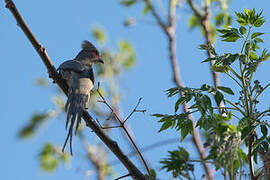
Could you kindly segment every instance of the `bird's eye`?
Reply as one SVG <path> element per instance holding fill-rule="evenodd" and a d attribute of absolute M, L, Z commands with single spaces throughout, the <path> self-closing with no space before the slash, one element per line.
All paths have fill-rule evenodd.
<path fill-rule="evenodd" d="M 96 58 L 99 58 L 99 53 L 96 51 L 93 52 L 93 53 Z"/>

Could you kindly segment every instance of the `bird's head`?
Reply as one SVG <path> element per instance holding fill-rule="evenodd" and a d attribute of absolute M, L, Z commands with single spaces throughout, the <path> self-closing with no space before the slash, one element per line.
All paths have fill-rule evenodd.
<path fill-rule="evenodd" d="M 90 65 L 91 66 L 97 63 L 104 63 L 100 56 L 100 54 L 99 52 L 93 44 L 88 41 L 84 40 L 86 41 L 83 41 L 82 46 L 81 44 L 82 49 L 79 53 L 75 58 L 75 60 L 77 60 L 84 64 Z"/>

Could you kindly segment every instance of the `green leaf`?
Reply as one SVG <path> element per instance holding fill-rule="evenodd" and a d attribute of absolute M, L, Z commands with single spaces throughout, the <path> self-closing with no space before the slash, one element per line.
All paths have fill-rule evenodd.
<path fill-rule="evenodd" d="M 145 16 L 148 12 L 150 8 L 149 4 L 146 4 L 144 9 L 143 12 L 143 16 Z"/>
<path fill-rule="evenodd" d="M 182 129 L 181 127 L 181 141 L 183 141 L 188 134 L 193 132 L 193 121 L 189 119 L 186 119 L 185 123 L 184 124 Z"/>
<path fill-rule="evenodd" d="M 265 150 L 267 153 L 269 148 L 269 143 L 267 141 L 263 141 L 261 144 Z"/>
<path fill-rule="evenodd" d="M 216 58 L 208 58 L 203 61 L 200 63 L 203 63 L 211 61 L 216 60 Z"/>
<path fill-rule="evenodd" d="M 205 92 L 211 93 L 217 90 L 211 86 L 207 85 L 208 84 L 203 84 L 200 88 L 201 91 L 207 91 Z"/>
<path fill-rule="evenodd" d="M 214 17 L 216 26 L 219 26 L 223 24 L 224 22 L 224 13 L 222 12 L 218 14 Z"/>
<path fill-rule="evenodd" d="M 198 26 L 199 26 L 199 22 L 197 17 L 194 15 L 193 15 L 189 18 L 188 23 L 190 28 L 192 29 Z"/>
<path fill-rule="evenodd" d="M 132 45 L 130 42 L 124 40 L 120 40 L 122 41 L 119 41 L 118 45 L 119 49 L 119 51 L 117 55 L 117 59 L 123 66 L 123 67 L 127 69 L 132 67 L 135 63 L 136 59 L 135 53 Z"/>
<path fill-rule="evenodd" d="M 253 52 L 250 52 L 250 59 L 253 60 L 257 60 L 258 59 L 257 55 Z"/>
<path fill-rule="evenodd" d="M 152 179 L 155 180 L 156 180 L 156 173 L 154 169 L 150 169 L 150 174 Z M 146 178 L 149 179 L 150 179 L 149 175 L 147 174 L 145 174 Z"/>
<path fill-rule="evenodd" d="M 48 80 L 44 78 L 37 78 L 35 81 L 36 84 L 43 87 L 50 85 L 49 84 Z"/>
<path fill-rule="evenodd" d="M 178 149 L 173 151 L 168 151 L 169 153 L 169 157 L 162 159 L 164 160 L 160 162 L 163 166 L 162 165 L 161 169 L 166 169 L 167 172 L 171 172 L 175 178 L 178 177 L 182 180 L 181 176 L 182 177 L 186 179 L 192 179 L 191 177 L 191 173 L 193 173 L 194 169 L 194 165 L 189 163 L 189 155 L 188 151 L 181 147 L 178 147 Z"/>
<path fill-rule="evenodd" d="M 129 6 L 134 5 L 132 4 L 136 3 L 136 0 L 121 0 L 120 4 L 121 3 L 123 5 L 128 7 Z"/>
<path fill-rule="evenodd" d="M 223 101 L 224 97 L 222 93 L 218 91 L 217 91 L 215 95 L 214 94 L 214 98 L 216 102 L 217 106 L 219 106 L 222 101 Z"/>
<path fill-rule="evenodd" d="M 152 116 L 159 117 L 164 117 L 164 115 L 162 114 L 152 114 Z"/>
<path fill-rule="evenodd" d="M 252 131 L 253 133 L 253 130 L 257 127 L 255 126 L 248 126 L 244 128 L 241 133 L 241 138 L 242 140 L 246 138 Z"/>
<path fill-rule="evenodd" d="M 247 155 L 242 149 L 238 148 L 238 152 L 242 160 L 247 163 L 248 161 L 248 156 Z"/>
<path fill-rule="evenodd" d="M 234 93 L 230 88 L 222 86 L 218 86 L 217 89 L 221 89 L 220 90 L 227 93 L 231 95 L 234 95 Z"/>
<path fill-rule="evenodd" d="M 46 143 L 43 147 L 39 155 L 40 165 L 40 167 L 43 171 L 52 172 L 55 170 L 59 163 L 59 162 L 68 163 L 69 161 L 69 157 L 68 153 L 63 153 L 58 149 L 51 144 L 50 143 Z"/>
<path fill-rule="evenodd" d="M 255 163 L 257 164 L 258 163 L 257 160 L 258 155 L 257 155 L 259 147 L 258 145 L 253 151 L 253 158 Z"/>
<path fill-rule="evenodd" d="M 167 129 L 172 125 L 172 121 L 168 120 L 166 120 L 161 127 L 158 132 L 160 132 Z"/>
<path fill-rule="evenodd" d="M 264 41 L 260 38 L 256 38 L 253 40 L 257 43 L 261 43 L 259 42 L 263 43 Z"/>
<path fill-rule="evenodd" d="M 176 113 L 179 108 L 179 105 L 184 103 L 185 102 L 189 102 L 192 98 L 192 96 L 190 95 L 185 95 L 183 96 L 177 100 L 177 102 L 175 104 L 175 111 Z"/>
<path fill-rule="evenodd" d="M 260 32 L 256 32 L 251 35 L 251 39 L 253 39 L 259 36 L 265 34 Z"/>
<path fill-rule="evenodd" d="M 32 115 L 30 119 L 30 122 L 21 129 L 19 133 L 19 137 L 22 138 L 28 138 L 32 137 L 37 129 L 49 118 L 50 118 L 50 114 L 48 113 L 36 113 Z"/>
<path fill-rule="evenodd" d="M 171 88 L 166 91 L 169 98 L 170 97 L 171 97 L 179 93 L 180 91 L 181 90 L 177 87 L 178 88 Z"/>
<path fill-rule="evenodd" d="M 103 44 L 106 42 L 106 34 L 105 34 L 103 29 L 100 27 L 94 27 L 92 30 L 92 35 L 98 43 Z"/>
<path fill-rule="evenodd" d="M 246 29 L 244 26 L 242 26 L 239 28 L 239 32 L 243 35 L 245 34 L 247 30 Z"/>
<path fill-rule="evenodd" d="M 215 72 L 219 72 L 224 73 L 228 72 L 229 70 L 227 66 L 217 65 L 219 64 L 215 64 L 211 66 L 210 69 Z"/>
<path fill-rule="evenodd" d="M 238 29 L 234 28 L 230 28 L 226 29 L 218 29 L 217 31 L 221 33 L 222 35 L 219 36 L 224 39 L 221 40 L 223 41 L 230 42 L 234 42 L 238 40 L 241 37 L 239 32 Z"/>
<path fill-rule="evenodd" d="M 185 101 L 185 97 L 180 97 L 182 98 L 179 98 L 175 104 L 175 111 L 176 113 L 179 108 L 180 104 L 184 103 Z"/>
<path fill-rule="evenodd" d="M 268 130 L 266 126 L 264 125 L 259 126 L 261 127 L 261 131 L 264 138 L 265 136 L 266 138 Z"/>

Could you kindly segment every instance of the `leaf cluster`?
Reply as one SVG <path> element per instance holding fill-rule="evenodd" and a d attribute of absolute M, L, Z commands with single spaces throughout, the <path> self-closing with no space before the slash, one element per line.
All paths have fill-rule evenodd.
<path fill-rule="evenodd" d="M 168 151 L 169 153 L 169 157 L 167 158 L 165 158 L 159 163 L 163 164 L 162 169 L 166 169 L 167 172 L 172 172 L 174 178 L 183 177 L 188 178 L 186 179 L 191 179 L 191 173 L 193 173 L 194 169 L 194 165 L 189 162 L 189 154 L 184 148 L 180 147 L 177 148 L 179 149 L 172 151 Z"/>
<path fill-rule="evenodd" d="M 159 132 L 163 131 L 169 128 L 174 128 L 178 131 L 181 131 L 181 140 L 193 132 L 193 127 L 205 130 L 205 140 L 204 147 L 210 149 L 206 160 L 212 160 L 217 170 L 224 169 L 224 178 L 229 174 L 230 179 L 235 179 L 237 173 L 250 159 L 247 154 L 243 149 L 244 145 L 250 151 L 255 163 L 258 163 L 258 153 L 263 152 L 268 152 L 270 143 L 269 139 L 269 122 L 263 118 L 270 116 L 270 109 L 259 111 L 257 107 L 259 103 L 258 99 L 262 93 L 270 86 L 270 83 L 263 87 L 258 80 L 253 80 L 253 76 L 260 64 L 268 59 L 270 55 L 266 49 L 260 51 L 260 44 L 264 42 L 261 37 L 264 33 L 253 29 L 261 27 L 265 21 L 262 12 L 256 13 L 254 9 L 249 11 L 245 9 L 243 13 L 235 13 L 237 17 L 237 21 L 240 26 L 239 28 L 229 27 L 217 30 L 220 34 L 221 40 L 230 43 L 238 42 L 242 44 L 240 52 L 226 52 L 220 55 L 211 44 L 200 45 L 200 49 L 207 51 L 211 56 L 202 62 L 212 62 L 211 70 L 215 72 L 220 72 L 225 74 L 235 82 L 240 88 L 238 101 L 234 103 L 230 100 L 230 96 L 225 98 L 223 93 L 231 95 L 236 95 L 229 87 L 219 87 L 215 88 L 205 84 L 198 88 L 182 88 L 178 87 L 167 90 L 168 97 L 179 96 L 174 106 L 175 114 L 171 115 L 165 114 L 153 114 L 160 119 L 158 122 L 162 124 Z M 186 103 L 191 104 L 188 112 L 182 113 L 178 113 L 179 107 Z M 194 123 L 189 116 L 196 113 L 197 120 Z M 169 170 L 174 171 L 175 166 Z M 234 64 L 238 61 L 239 65 Z"/>
<path fill-rule="evenodd" d="M 19 137 L 22 138 L 28 138 L 32 137 L 35 133 L 35 132 L 39 126 L 45 122 L 50 116 L 50 114 L 48 113 L 36 113 L 32 115 L 30 119 L 30 122 L 21 129 L 19 133 Z"/>
<path fill-rule="evenodd" d="M 43 147 L 40 154 L 39 153 L 40 162 L 40 166 L 42 170 L 49 172 L 53 172 L 59 164 L 61 162 L 63 162 L 65 164 L 67 164 L 69 161 L 69 155 L 66 153 L 62 153 L 60 149 L 55 148 L 52 144 L 48 143 L 43 146 Z"/>

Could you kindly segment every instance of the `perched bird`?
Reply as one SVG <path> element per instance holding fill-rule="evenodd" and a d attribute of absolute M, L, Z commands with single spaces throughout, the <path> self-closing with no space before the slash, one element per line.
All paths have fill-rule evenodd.
<path fill-rule="evenodd" d="M 69 87 L 68 92 L 68 99 L 65 106 L 65 110 L 67 113 L 66 126 L 66 130 L 69 124 L 68 134 L 62 149 L 63 153 L 68 139 L 70 139 L 70 152 L 72 155 L 72 144 L 73 128 L 76 123 L 75 132 L 76 136 L 81 119 L 83 110 L 87 109 L 90 97 L 90 92 L 94 86 L 94 80 L 95 80 L 92 66 L 97 63 L 103 63 L 99 53 L 95 46 L 88 41 L 83 41 L 82 46 L 81 44 L 82 49 L 79 53 L 74 60 L 69 60 L 62 63 L 57 70 L 62 78 L 65 79 Z"/>

